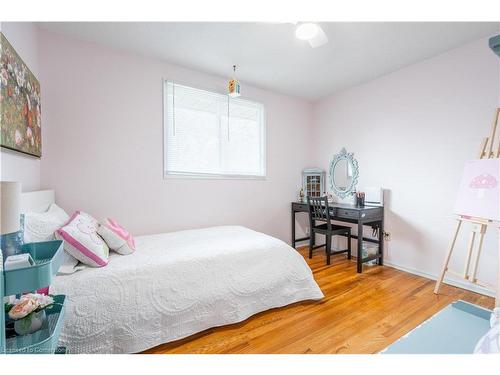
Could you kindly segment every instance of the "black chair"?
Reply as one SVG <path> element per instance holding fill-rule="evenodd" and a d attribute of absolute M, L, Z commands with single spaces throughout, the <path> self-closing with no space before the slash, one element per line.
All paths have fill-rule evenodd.
<path fill-rule="evenodd" d="M 351 259 L 351 228 L 346 226 L 336 225 L 331 223 L 331 217 L 327 197 L 312 197 L 308 196 L 307 199 L 309 210 L 310 235 L 309 258 L 312 258 L 313 250 L 320 247 L 325 246 L 325 249 L 327 257 L 327 265 L 330 265 L 330 256 L 343 253 L 347 253 L 348 259 Z M 348 249 L 331 252 L 332 235 L 343 235 L 347 237 L 348 245 Z M 314 236 L 317 234 L 325 235 L 326 239 L 326 243 L 323 245 L 314 246 Z M 318 225 L 317 226 L 316 221 L 324 222 Z"/>

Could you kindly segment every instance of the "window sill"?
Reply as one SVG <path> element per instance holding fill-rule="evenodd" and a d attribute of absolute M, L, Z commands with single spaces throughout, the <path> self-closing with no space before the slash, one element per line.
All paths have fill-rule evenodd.
<path fill-rule="evenodd" d="M 222 175 L 212 174 L 182 173 L 178 173 L 164 172 L 163 179 L 190 179 L 213 180 L 267 180 L 267 176 L 238 175 Z"/>

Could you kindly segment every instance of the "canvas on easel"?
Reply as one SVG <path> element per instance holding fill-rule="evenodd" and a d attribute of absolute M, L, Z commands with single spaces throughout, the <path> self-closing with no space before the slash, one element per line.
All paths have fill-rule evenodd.
<path fill-rule="evenodd" d="M 500 258 L 499 260 L 498 281 L 496 287 L 478 281 L 477 276 L 478 266 L 484 238 L 487 228 L 493 226 L 498 230 L 500 223 L 500 137 L 497 141 L 497 129 L 500 112 L 500 108 L 496 108 L 490 136 L 483 139 L 480 150 L 479 159 L 467 161 L 465 165 L 454 210 L 457 222 L 454 234 L 440 274 L 436 282 L 434 293 L 438 294 L 446 273 L 461 277 L 475 284 L 491 289 L 496 289 L 496 306 L 500 307 Z M 464 269 L 461 274 L 450 270 L 448 267 L 459 233 L 463 223 L 472 224 L 468 242 Z"/>
<path fill-rule="evenodd" d="M 495 221 L 500 221 L 500 188 L 499 184 L 500 178 L 500 158 L 486 159 L 470 160 L 466 162 L 457 196 L 454 212 L 455 214 L 472 218 L 482 218 Z"/>

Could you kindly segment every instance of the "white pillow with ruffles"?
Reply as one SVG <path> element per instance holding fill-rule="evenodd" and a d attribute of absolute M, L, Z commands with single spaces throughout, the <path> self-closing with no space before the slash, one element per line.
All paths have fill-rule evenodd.
<path fill-rule="evenodd" d="M 25 243 L 50 241 L 56 239 L 56 231 L 67 223 L 70 217 L 61 207 L 54 203 L 52 203 L 46 212 L 41 213 L 35 212 L 27 212 L 23 214 L 22 223 L 23 241 Z M 82 268 L 77 266 L 79 261 L 64 250 L 63 260 L 57 274 L 71 274 Z"/>
<path fill-rule="evenodd" d="M 55 232 L 65 224 L 69 219 L 69 215 L 61 208 L 55 204 L 51 204 L 48 210 L 42 213 L 32 212 L 24 213 L 24 225 L 23 229 L 24 239 L 24 243 L 49 241 L 55 239 Z"/>

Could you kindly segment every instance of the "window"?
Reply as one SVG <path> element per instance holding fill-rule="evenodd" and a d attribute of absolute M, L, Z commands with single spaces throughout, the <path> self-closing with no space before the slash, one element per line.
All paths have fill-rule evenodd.
<path fill-rule="evenodd" d="M 166 81 L 165 85 L 164 132 L 164 176 L 182 176 L 246 178 L 260 178 L 265 177 L 266 170 L 265 151 L 265 119 L 264 108 L 262 104 L 242 99 L 229 98 L 228 96 L 189 87 Z"/>

